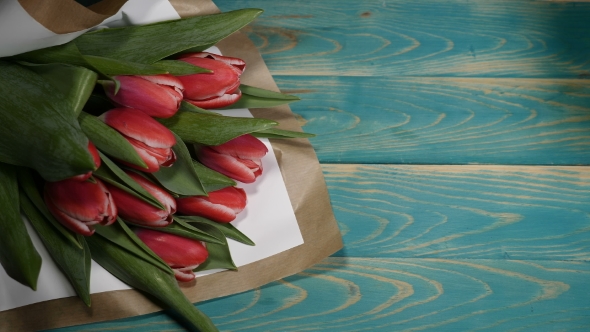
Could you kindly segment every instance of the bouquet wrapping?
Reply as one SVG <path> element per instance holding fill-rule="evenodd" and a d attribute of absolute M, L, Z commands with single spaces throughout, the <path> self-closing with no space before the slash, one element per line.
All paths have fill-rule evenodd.
<path fill-rule="evenodd" d="M 227 271 L 199 277 L 196 284 L 181 284 L 181 289 L 191 302 L 195 302 L 245 291 L 298 272 L 314 264 L 342 247 L 341 238 L 331 208 L 321 169 L 311 145 L 306 139 L 277 140 L 271 142 L 301 233 L 305 244 L 241 267 L 236 271 Z M 141 292 L 134 290 L 123 290 L 91 294 L 92 307 L 85 307 L 77 297 L 59 299 L 37 303 L 0 312 L 0 330 L 34 330 L 52 328 L 127 317 L 162 310 Z M 104 0 L 86 9 L 71 0 L 50 0 L 52 10 L 27 11 L 34 21 L 54 33 L 49 33 L 46 47 L 58 43 L 61 38 L 71 38 L 80 34 L 74 31 L 84 31 L 116 14 L 125 1 Z M 224 55 L 244 59 L 248 66 L 241 79 L 244 84 L 274 91 L 278 89 L 255 46 L 244 34 L 238 32 L 220 41 L 217 46 Z M 282 130 L 302 131 L 287 105 L 274 107 L 250 110 L 254 116 L 278 121 Z M 184 0 L 169 1 L 181 17 L 218 13 L 216 6 L 209 0 L 188 1 Z M 29 1 L 18 1 L 25 10 L 31 7 Z M 134 23 L 133 18 L 129 18 L 130 25 Z M 25 44 L 22 51 L 28 51 Z M 63 19 L 72 17 L 78 19 Z"/>

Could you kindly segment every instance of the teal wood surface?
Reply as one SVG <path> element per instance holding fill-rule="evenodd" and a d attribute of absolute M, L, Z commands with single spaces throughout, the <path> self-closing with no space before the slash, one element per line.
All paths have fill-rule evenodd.
<path fill-rule="evenodd" d="M 590 3 L 538 1 L 401 1 L 379 0 L 351 1 L 274 1 L 252 0 L 248 1 L 217 1 L 223 11 L 242 7 L 257 7 L 265 9 L 265 14 L 246 30 L 257 45 L 274 75 L 373 76 L 433 76 L 586 78 L 590 73 L 588 55 L 590 48 L 588 11 Z"/>
<path fill-rule="evenodd" d="M 474 259 L 511 260 L 590 260 L 590 170 L 586 167 L 457 166 L 374 165 L 323 165 L 334 210 L 346 245 L 336 256 L 360 257 Z"/>
<path fill-rule="evenodd" d="M 304 99 L 291 105 L 306 131 L 318 133 L 311 141 L 322 164 L 333 206 L 345 243 L 344 250 L 300 273 L 247 292 L 196 304 L 224 331 L 590 331 L 590 171 L 589 164 L 590 127 L 590 3 L 531 1 L 501 1 L 425 0 L 325 1 L 215 0 L 223 11 L 247 7 L 264 8 L 265 14 L 245 30 L 258 47 L 281 89 Z M 56 331 L 184 331 L 183 327 L 163 312 L 126 319 L 67 328 Z"/>
<path fill-rule="evenodd" d="M 590 276 L 589 262 L 461 259 L 369 258 L 331 257 L 305 271 L 252 291 L 202 303 L 197 306 L 211 317 L 221 331 L 419 331 L 423 330 L 438 331 L 587 331 L 590 327 L 589 315 L 590 299 L 587 295 L 587 281 Z M 162 312 L 139 317 L 90 325 L 85 331 L 183 331 L 183 327 Z M 59 331 L 81 331 L 82 327 L 71 327 Z"/>
<path fill-rule="evenodd" d="M 276 81 L 285 92 L 297 94 L 303 100 L 292 105 L 292 110 L 303 119 L 304 130 L 318 134 L 311 141 L 322 163 L 457 164 L 474 164 L 584 165 L 590 162 L 590 80 L 507 79 L 473 78 L 381 77 L 346 77 L 278 76 Z"/>

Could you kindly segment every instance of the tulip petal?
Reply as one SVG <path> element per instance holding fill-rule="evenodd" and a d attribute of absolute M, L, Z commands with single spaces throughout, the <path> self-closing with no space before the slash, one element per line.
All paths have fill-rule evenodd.
<path fill-rule="evenodd" d="M 120 83 L 120 90 L 115 94 L 115 88 L 113 84 L 103 84 L 107 96 L 116 103 L 122 106 L 138 109 L 150 116 L 164 118 L 168 118 L 175 114 L 181 104 L 176 89 L 182 89 L 182 83 L 173 76 L 167 75 L 143 76 L 114 76 Z M 166 85 L 157 84 L 161 82 Z"/>
<path fill-rule="evenodd" d="M 193 57 L 204 58 L 208 58 L 224 62 L 232 66 L 240 71 L 240 75 L 245 69 L 246 65 L 245 61 L 239 58 L 225 56 L 219 55 L 213 53 L 205 52 L 199 52 L 197 53 L 191 53 L 185 54 L 180 58 Z"/>
<path fill-rule="evenodd" d="M 178 211 L 183 214 L 190 215 L 201 216 L 214 221 L 221 222 L 230 222 L 234 220 L 237 214 L 243 211 L 246 206 L 247 198 L 245 191 L 243 189 L 234 187 L 227 187 L 222 189 L 210 192 L 208 196 L 196 196 L 177 199 Z"/>
<path fill-rule="evenodd" d="M 202 73 L 180 76 L 178 77 L 185 89 L 183 93 L 185 99 L 196 100 L 203 100 L 222 96 L 228 92 L 235 90 L 235 86 L 239 84 L 240 73 L 233 67 L 223 62 L 207 58 L 187 57 L 179 60 L 213 71 L 210 73 Z"/>
<path fill-rule="evenodd" d="M 80 234 L 84 236 L 90 236 L 94 233 L 94 229 L 79 220 L 72 218 L 57 208 L 55 206 L 51 201 L 46 199 L 46 205 L 48 209 L 64 227 L 65 227 L 76 233 Z"/>
<path fill-rule="evenodd" d="M 140 77 L 146 80 L 158 85 L 171 87 L 175 89 L 176 90 L 183 90 L 183 86 L 180 80 L 176 77 L 172 75 L 166 74 L 162 74 L 164 75 L 155 75 L 143 76 L 141 75 L 137 77 Z"/>
<path fill-rule="evenodd" d="M 224 107 L 233 104 L 239 100 L 242 95 L 239 89 L 234 93 L 228 93 L 221 96 L 205 100 L 196 100 L 186 99 L 186 101 L 198 107 L 205 109 L 215 109 Z"/>
<path fill-rule="evenodd" d="M 174 214 L 176 211 L 176 202 L 174 198 L 167 192 L 162 188 L 138 174 L 131 172 L 126 173 L 145 189 L 153 196 L 157 199 L 166 207 L 166 211 L 170 214 Z"/>
<path fill-rule="evenodd" d="M 164 190 L 142 176 L 133 172 L 128 172 L 127 174 L 162 204 L 166 210 L 161 210 L 115 186 L 109 186 L 109 189 L 118 207 L 120 216 L 126 221 L 137 224 L 153 227 L 164 227 L 173 222 L 172 214 L 176 212 L 176 202 L 172 196 Z"/>
<path fill-rule="evenodd" d="M 190 197 L 178 200 L 178 211 L 183 214 L 200 216 L 215 221 L 225 223 L 233 221 L 236 217 L 236 212 L 230 207 L 220 204 L 213 203 L 201 197 Z"/>
<path fill-rule="evenodd" d="M 212 149 L 220 153 L 230 155 L 242 159 L 260 159 L 268 153 L 268 149 L 265 144 L 255 137 L 251 135 L 247 134 L 233 139 L 227 142 L 220 145 L 215 146 L 211 146 Z"/>
<path fill-rule="evenodd" d="M 124 135 L 132 138 L 154 148 L 170 148 L 176 144 L 176 139 L 170 130 L 146 114 L 138 110 L 130 108 L 117 108 L 106 112 L 100 116 L 106 124 L 112 127 Z"/>
<path fill-rule="evenodd" d="M 95 170 L 99 168 L 101 164 L 101 160 L 97 150 L 94 144 L 90 141 L 88 143 L 88 149 L 91 154 L 93 158 L 95 169 Z M 71 179 L 78 181 L 85 181 L 91 177 L 92 173 L 93 172 L 86 172 L 88 173 L 78 175 L 70 178 Z"/>
<path fill-rule="evenodd" d="M 135 169 L 143 171 L 149 173 L 153 173 L 159 170 L 160 165 L 157 159 L 147 151 L 133 143 L 134 141 L 136 142 L 138 141 L 128 138 L 129 141 L 142 160 L 144 161 L 148 168 L 146 169 L 136 165 L 122 161 L 121 162 L 126 165 Z"/>
<path fill-rule="evenodd" d="M 64 181 L 46 183 L 44 193 L 44 199 L 49 210 L 61 224 L 73 231 L 82 235 L 89 236 L 93 234 L 94 230 L 91 226 L 96 224 L 109 225 L 113 223 L 117 216 L 117 209 L 107 188 L 100 180 L 96 179 L 96 183 L 88 182 L 81 182 L 69 179 Z"/>
<path fill-rule="evenodd" d="M 198 153 L 198 158 L 201 163 L 210 168 L 235 180 L 245 183 L 250 183 L 254 182 L 256 178 L 252 171 L 245 165 L 234 157 L 225 154 L 221 154 L 217 152 L 210 147 L 202 147 Z"/>
<path fill-rule="evenodd" d="M 170 224 L 172 221 L 167 212 L 159 209 L 114 186 L 109 186 L 109 189 L 118 207 L 119 215 L 126 221 L 137 224 L 153 227 L 164 227 Z"/>
<path fill-rule="evenodd" d="M 175 278 L 179 281 L 182 282 L 188 282 L 192 281 L 196 277 L 192 271 L 193 270 L 186 268 L 188 269 L 173 269 Z"/>
<path fill-rule="evenodd" d="M 148 229 L 139 228 L 135 230 L 136 235 L 155 253 L 174 270 L 177 280 L 182 281 L 189 281 L 195 278 L 192 270 L 205 261 L 208 256 L 208 252 L 204 244 L 200 241 L 195 240 L 172 234 Z"/>
<path fill-rule="evenodd" d="M 88 182 L 82 182 L 70 180 L 65 180 L 57 182 L 51 182 L 47 183 L 45 192 L 48 196 L 48 199 L 53 203 L 56 208 L 71 217 L 82 222 L 100 221 L 107 215 L 108 211 L 107 204 L 109 201 L 108 191 L 101 181 L 96 179 L 96 183 Z"/>

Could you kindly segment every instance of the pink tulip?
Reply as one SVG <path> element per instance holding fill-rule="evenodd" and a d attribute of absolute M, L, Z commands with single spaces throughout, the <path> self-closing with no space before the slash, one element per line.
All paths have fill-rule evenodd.
<path fill-rule="evenodd" d="M 152 227 L 164 227 L 170 224 L 173 220 L 172 216 L 176 211 L 176 203 L 173 197 L 167 191 L 140 175 L 133 172 L 126 173 L 141 186 L 145 189 L 165 207 L 164 211 L 113 185 L 107 185 L 119 209 L 119 214 L 125 221 L 140 225 Z"/>
<path fill-rule="evenodd" d="M 229 187 L 210 192 L 208 196 L 195 196 L 176 199 L 178 212 L 182 214 L 189 215 L 200 216 L 217 222 L 226 223 L 233 221 L 240 212 L 245 208 L 247 201 L 246 193 L 243 189 L 234 187 Z"/>
<path fill-rule="evenodd" d="M 95 169 L 99 168 L 101 164 L 101 160 L 98 151 L 93 143 L 89 141 L 88 144 L 88 149 L 92 156 L 94 161 Z M 78 175 L 70 178 L 71 179 L 78 181 L 85 181 L 91 177 L 92 173 L 93 172 L 89 172 L 87 173 Z"/>
<path fill-rule="evenodd" d="M 147 76 L 115 76 L 114 78 L 120 82 L 120 87 L 115 95 L 115 83 L 111 81 L 103 81 L 103 87 L 108 97 L 119 106 L 133 108 L 140 110 L 150 116 L 161 118 L 167 118 L 173 116 L 178 110 L 183 97 L 183 86 L 179 79 L 174 76 L 168 74 Z"/>
<path fill-rule="evenodd" d="M 49 210 L 62 225 L 75 232 L 88 237 L 94 233 L 92 226 L 98 224 L 106 226 L 111 224 L 117 219 L 117 208 L 109 191 L 100 180 L 95 179 L 95 183 L 88 181 L 79 181 L 71 179 L 55 182 L 46 182 L 44 190 L 44 200 Z"/>
<path fill-rule="evenodd" d="M 178 281 L 187 282 L 193 280 L 195 276 L 192 271 L 207 259 L 208 252 L 204 244 L 200 241 L 190 239 L 176 235 L 147 229 L 138 228 L 134 231 L 138 237 L 155 253 L 174 270 L 175 276 Z"/>
<path fill-rule="evenodd" d="M 199 150 L 197 155 L 199 160 L 206 166 L 231 178 L 244 183 L 251 183 L 255 181 L 257 177 L 261 175 L 263 170 L 261 158 L 268 152 L 267 147 L 258 139 L 248 134 L 238 137 L 223 144 L 215 146 L 207 146 L 203 147 Z"/>
<path fill-rule="evenodd" d="M 100 117 L 105 123 L 120 132 L 131 144 L 142 159 L 148 165 L 147 170 L 138 166 L 126 163 L 129 166 L 147 172 L 152 173 L 158 171 L 161 166 L 167 167 L 172 165 L 175 161 L 176 157 L 171 147 L 176 144 L 176 139 L 170 130 L 146 114 L 138 110 L 130 108 L 116 108 L 104 113 Z"/>
<path fill-rule="evenodd" d="M 194 105 L 205 109 L 220 108 L 235 103 L 241 97 L 240 84 L 240 77 L 245 68 L 245 62 L 238 58 L 227 57 L 205 52 L 184 54 L 179 60 L 204 68 L 211 70 L 211 73 L 203 73 L 181 76 L 177 76 L 185 88 L 184 93 L 184 99 Z"/>

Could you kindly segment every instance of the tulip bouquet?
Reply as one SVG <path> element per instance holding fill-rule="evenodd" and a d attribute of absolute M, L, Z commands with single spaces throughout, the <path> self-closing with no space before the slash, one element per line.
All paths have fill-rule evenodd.
<path fill-rule="evenodd" d="M 177 284 L 195 279 L 194 271 L 222 268 L 235 269 L 227 243 L 228 238 L 250 245 L 255 244 L 230 223 L 247 205 L 246 193 L 238 183 L 253 183 L 263 172 L 261 158 L 269 151 L 258 137 L 276 138 L 309 137 L 309 134 L 276 129 L 277 122 L 265 119 L 228 117 L 209 110 L 214 109 L 274 106 L 295 101 L 295 97 L 240 84 L 240 77 L 247 64 L 240 59 L 205 51 L 217 42 L 241 28 L 261 13 L 259 9 L 245 9 L 231 12 L 137 26 L 97 30 L 84 34 L 68 43 L 0 59 L 0 190 L 0 262 L 8 276 L 35 290 L 42 260 L 32 243 L 21 214 L 25 215 L 52 257 L 84 303 L 90 307 L 89 275 L 91 258 L 115 276 L 136 289 L 146 292 L 178 312 L 191 325 L 203 331 L 216 330 L 212 323 L 185 298 Z"/>

